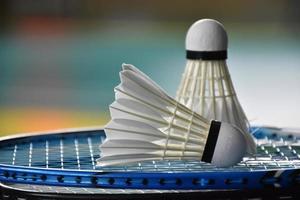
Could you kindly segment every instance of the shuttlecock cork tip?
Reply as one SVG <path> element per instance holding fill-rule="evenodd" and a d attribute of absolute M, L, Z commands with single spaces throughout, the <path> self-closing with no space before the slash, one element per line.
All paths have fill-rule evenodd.
<path fill-rule="evenodd" d="M 229 167 L 234 165 L 242 160 L 246 153 L 247 142 L 245 137 L 241 130 L 233 125 L 224 122 L 212 121 L 203 155 L 201 161 L 208 162 L 218 167 Z"/>
<path fill-rule="evenodd" d="M 195 22 L 189 29 L 186 36 L 186 44 L 187 58 L 190 59 L 216 60 L 223 60 L 227 58 L 228 37 L 225 29 L 223 25 L 219 22 L 215 20 L 211 19 L 202 19 Z"/>

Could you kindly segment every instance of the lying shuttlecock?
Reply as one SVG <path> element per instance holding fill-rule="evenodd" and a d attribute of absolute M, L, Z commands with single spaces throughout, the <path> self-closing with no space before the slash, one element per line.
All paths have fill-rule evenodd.
<path fill-rule="evenodd" d="M 188 30 L 186 38 L 186 51 L 187 63 L 177 92 L 176 99 L 178 101 L 207 119 L 214 119 L 233 124 L 240 128 L 243 131 L 247 133 L 249 129 L 249 123 L 239 102 L 236 95 L 226 62 L 227 56 L 227 34 L 222 24 L 217 21 L 210 19 L 203 19 L 194 23 Z M 247 151 L 251 154 L 255 153 L 256 149 L 253 143 Z M 247 134 L 248 142 L 252 142 L 251 135 Z"/>
<path fill-rule="evenodd" d="M 117 165 L 148 160 L 197 160 L 211 163 L 219 167 L 224 167 L 231 166 L 239 162 L 246 153 L 247 141 L 243 132 L 239 129 L 231 124 L 215 121 L 209 121 L 198 114 L 192 111 L 169 96 L 154 82 L 147 76 L 133 66 L 124 64 L 123 69 L 120 73 L 121 82 L 115 89 L 115 100 L 110 106 L 111 121 L 105 126 L 106 139 L 100 147 L 101 154 L 101 158 L 97 160 L 99 166 Z"/>

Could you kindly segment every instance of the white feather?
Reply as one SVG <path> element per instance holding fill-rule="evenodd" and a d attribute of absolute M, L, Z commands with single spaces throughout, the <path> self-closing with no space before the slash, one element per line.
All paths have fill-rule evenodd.
<path fill-rule="evenodd" d="M 121 83 L 115 88 L 116 96 L 116 100 L 110 105 L 111 121 L 105 126 L 106 139 L 100 148 L 101 154 L 101 158 L 96 162 L 101 166 L 129 163 L 132 162 L 148 160 L 165 160 L 174 159 L 178 160 L 185 159 L 201 160 L 206 143 L 211 123 L 201 116 L 176 101 L 165 93 L 158 85 L 132 65 L 123 65 L 123 70 L 120 74 Z M 235 130 L 229 124 L 231 130 Z M 237 130 L 235 133 L 240 134 Z"/>

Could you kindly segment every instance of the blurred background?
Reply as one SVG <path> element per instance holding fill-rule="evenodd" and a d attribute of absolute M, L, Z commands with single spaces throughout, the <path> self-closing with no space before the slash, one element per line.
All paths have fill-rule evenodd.
<path fill-rule="evenodd" d="M 187 29 L 195 21 L 202 18 L 214 18 L 223 23 L 229 33 L 229 54 L 228 65 L 240 101 L 248 117 L 253 124 L 283 127 L 300 127 L 300 11 L 300 1 L 295 0 L 285 1 L 240 1 L 236 0 L 224 1 L 209 1 L 205 2 L 194 0 L 177 1 L 101 0 L 2 0 L 0 6 L 0 135 L 24 132 L 76 127 L 104 125 L 109 119 L 108 105 L 115 99 L 113 89 L 119 82 L 118 73 L 123 62 L 136 65 L 174 96 L 185 66 L 185 55 L 184 42 Z"/>

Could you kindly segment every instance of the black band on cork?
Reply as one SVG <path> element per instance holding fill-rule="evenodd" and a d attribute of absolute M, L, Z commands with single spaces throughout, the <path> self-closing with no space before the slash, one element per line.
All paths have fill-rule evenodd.
<path fill-rule="evenodd" d="M 212 160 L 212 159 L 214 152 L 217 141 L 218 138 L 221 125 L 221 122 L 212 120 L 211 125 L 209 131 L 208 136 L 204 150 L 201 161 L 210 163 Z"/>
<path fill-rule="evenodd" d="M 186 57 L 187 59 L 196 60 L 200 60 L 198 59 L 205 60 L 223 60 L 227 59 L 227 52 L 226 50 L 222 51 L 194 51 L 186 50 Z"/>

